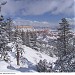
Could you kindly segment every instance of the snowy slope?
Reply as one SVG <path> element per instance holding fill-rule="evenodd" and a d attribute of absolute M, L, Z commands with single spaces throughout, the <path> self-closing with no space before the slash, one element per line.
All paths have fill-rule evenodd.
<path fill-rule="evenodd" d="M 45 54 L 43 54 L 28 47 L 24 46 L 25 52 L 24 58 L 25 57 L 33 63 L 34 65 L 39 62 L 40 58 L 41 60 L 45 59 L 49 62 L 55 62 L 56 60 L 56 58 L 53 58 Z"/>
<path fill-rule="evenodd" d="M 19 66 L 17 66 L 16 63 L 15 53 L 15 49 L 13 48 L 12 50 L 14 51 L 10 52 L 9 53 L 9 57 L 10 55 L 11 62 L 7 63 L 4 61 L 0 61 L 0 68 L 1 66 L 0 72 L 37 72 L 36 69 L 35 65 L 39 62 L 40 58 L 41 60 L 45 59 L 49 62 L 51 62 L 51 63 L 56 61 L 57 58 L 55 56 L 54 58 L 47 56 L 49 55 L 43 54 L 32 49 L 24 45 L 21 46 L 24 48 L 23 58 L 24 57 L 22 61 L 24 62 L 19 64 L 21 65 Z M 11 46 L 12 46 L 12 44 L 8 44 Z M 10 63 L 10 64 L 9 65 L 9 63 Z M 10 67 L 10 65 L 11 65 L 11 66 Z"/>

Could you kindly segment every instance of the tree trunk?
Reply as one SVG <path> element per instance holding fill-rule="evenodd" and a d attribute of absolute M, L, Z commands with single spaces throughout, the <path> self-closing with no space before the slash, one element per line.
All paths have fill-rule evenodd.
<path fill-rule="evenodd" d="M 21 65 L 19 63 L 19 54 L 18 45 L 16 46 L 17 50 L 17 65 Z"/>

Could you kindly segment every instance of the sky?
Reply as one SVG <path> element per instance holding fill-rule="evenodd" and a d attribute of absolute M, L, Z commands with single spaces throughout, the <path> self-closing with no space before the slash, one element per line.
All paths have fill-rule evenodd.
<path fill-rule="evenodd" d="M 70 23 L 70 24 L 75 25 L 75 17 L 74 13 L 75 9 L 74 11 L 75 4 L 75 0 L 0 0 L 0 3 L 4 2 L 2 1 L 6 1 L 8 2 L 4 5 L 2 5 L 2 9 L 1 14 L 5 16 L 3 17 L 11 17 L 13 20 L 14 24 L 23 25 L 27 25 L 42 26 L 48 26 L 52 27 L 52 26 L 56 27 L 61 20 L 62 18 L 66 18 Z"/>

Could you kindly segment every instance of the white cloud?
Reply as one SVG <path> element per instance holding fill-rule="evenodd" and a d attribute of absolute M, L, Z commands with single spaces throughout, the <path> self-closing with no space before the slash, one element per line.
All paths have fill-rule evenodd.
<path fill-rule="evenodd" d="M 74 13 L 74 9 L 75 3 L 74 5 L 75 1 L 73 0 L 7 0 L 7 2 L 7 4 L 6 5 L 2 7 L 2 13 L 5 15 L 9 14 L 10 15 L 15 15 L 19 13 L 21 15 L 38 15 L 43 14 L 47 12 L 49 12 L 53 14 L 57 14 L 62 13 L 68 15 L 66 14 L 70 15 L 68 14 L 73 14 Z M 5 1 L 6 1 L 6 0 L 3 0 Z"/>
<path fill-rule="evenodd" d="M 43 27 L 50 27 L 52 25 L 50 23 L 46 22 L 33 21 L 23 19 L 19 18 L 16 19 L 12 22 L 16 25 L 28 25 L 35 26 L 38 27 L 36 26 Z"/>
<path fill-rule="evenodd" d="M 70 25 L 71 25 L 75 26 L 75 17 L 73 18 L 66 18 Z"/>

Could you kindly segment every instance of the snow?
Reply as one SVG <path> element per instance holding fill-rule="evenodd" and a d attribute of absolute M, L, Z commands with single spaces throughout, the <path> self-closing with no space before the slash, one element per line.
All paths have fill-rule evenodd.
<path fill-rule="evenodd" d="M 57 39 L 57 37 L 53 36 L 47 36 L 48 39 Z"/>
<path fill-rule="evenodd" d="M 15 53 L 15 49 L 13 46 L 12 52 L 9 52 L 8 55 L 10 56 L 10 60 L 9 63 L 8 63 L 4 61 L 0 61 L 0 72 L 37 72 L 36 67 L 37 62 L 38 63 L 40 59 L 42 60 L 46 59 L 48 61 L 46 62 L 51 62 L 51 63 L 56 61 L 57 59 L 57 57 L 51 57 L 43 53 L 41 53 L 37 51 L 35 51 L 35 50 L 28 47 L 24 45 L 22 45 L 22 47 L 24 50 L 22 62 L 23 60 L 23 63 L 20 63 L 20 66 L 17 66 L 16 63 Z M 9 43 L 11 44 L 7 44 L 12 47 L 13 43 Z"/>
<path fill-rule="evenodd" d="M 49 39 L 45 38 L 41 41 L 48 43 L 48 40 Z"/>
<path fill-rule="evenodd" d="M 25 55 L 24 55 L 29 61 L 30 59 L 32 63 L 36 64 L 37 61 L 37 64 L 41 58 L 42 61 L 43 59 L 47 59 L 48 63 L 50 61 L 51 62 L 55 62 L 56 58 L 53 58 L 45 54 L 43 54 L 32 49 L 28 47 L 24 46 L 25 50 Z M 34 61 L 36 60 L 36 62 Z"/>
<path fill-rule="evenodd" d="M 9 64 L 4 61 L 0 61 L 0 72 L 19 72 L 19 71 L 8 69 L 6 68 L 11 65 L 9 65 Z"/>

